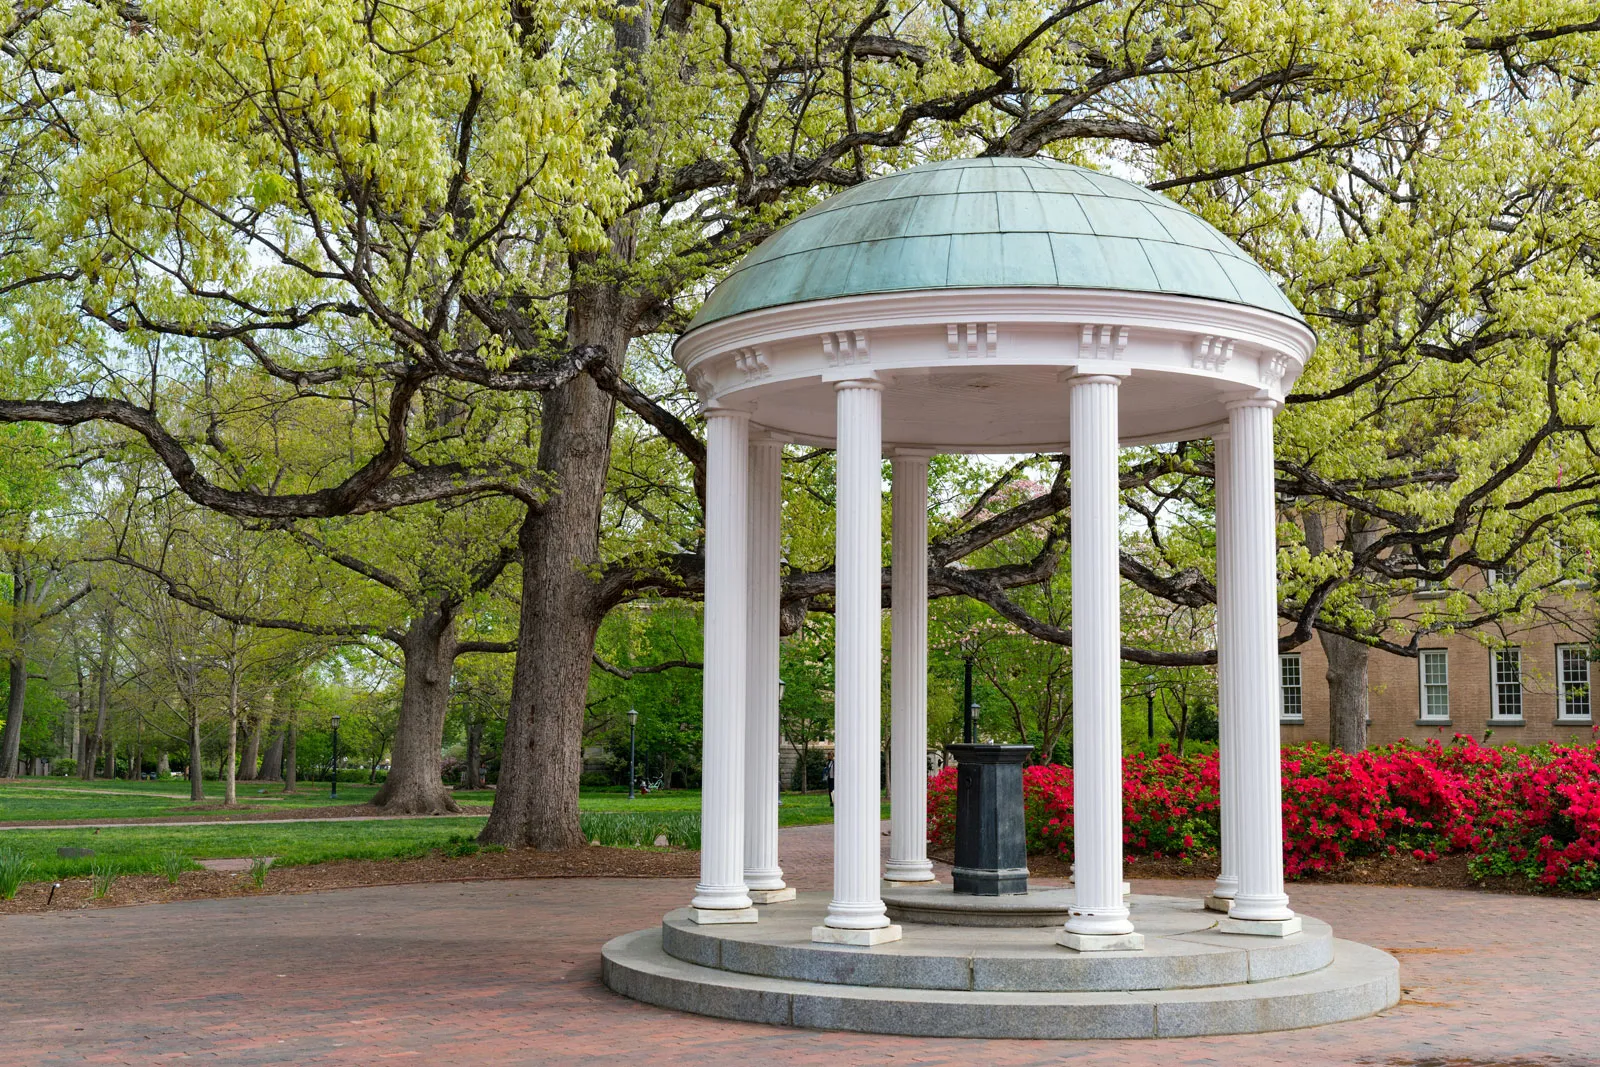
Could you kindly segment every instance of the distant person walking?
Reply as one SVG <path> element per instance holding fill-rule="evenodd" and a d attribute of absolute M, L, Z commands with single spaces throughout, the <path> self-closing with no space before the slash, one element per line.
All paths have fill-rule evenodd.
<path fill-rule="evenodd" d="M 825 772 L 826 784 L 830 806 L 831 808 L 834 803 L 833 794 L 835 786 L 835 763 L 834 759 L 830 757 L 827 762 Z"/>

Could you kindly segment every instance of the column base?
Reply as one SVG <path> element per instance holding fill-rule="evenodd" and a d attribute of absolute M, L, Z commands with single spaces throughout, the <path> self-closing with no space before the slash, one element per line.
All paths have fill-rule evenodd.
<path fill-rule="evenodd" d="M 813 927 L 811 940 L 816 943 L 869 947 L 900 940 L 902 936 L 902 930 L 899 925 L 893 924 L 888 926 L 865 929 L 847 929 L 831 927 L 824 925 Z"/>
<path fill-rule="evenodd" d="M 690 919 L 700 925 L 746 923 L 757 923 L 759 918 L 757 909 L 753 907 L 738 909 L 708 909 L 690 907 Z"/>
<path fill-rule="evenodd" d="M 900 888 L 939 885 L 938 880 L 931 876 L 923 879 L 906 880 L 890 877 L 886 877 L 882 880 L 884 885 L 893 888 Z"/>
<path fill-rule="evenodd" d="M 778 889 L 752 889 L 748 891 L 752 903 L 759 905 L 775 903 L 794 900 L 796 896 L 796 890 L 791 886 Z"/>
<path fill-rule="evenodd" d="M 1123 880 L 1120 884 L 1120 891 L 1124 902 L 1132 896 L 1131 883 Z M 1069 877 L 1068 881 L 1075 889 L 1075 877 Z"/>
<path fill-rule="evenodd" d="M 1144 947 L 1144 936 L 1137 932 L 1121 934 L 1081 934 L 1063 931 L 1057 938 L 1057 944 L 1079 952 L 1110 951 L 1141 951 Z"/>
<path fill-rule="evenodd" d="M 1288 919 L 1278 920 L 1250 920 L 1227 917 L 1220 919 L 1218 925 L 1218 932 L 1261 936 L 1284 937 L 1300 933 L 1303 925 L 1300 917 L 1296 916 Z"/>
<path fill-rule="evenodd" d="M 1232 898 L 1219 897 L 1215 895 L 1208 895 L 1204 900 L 1204 909 L 1210 911 L 1219 912 L 1225 914 L 1229 912 L 1232 904 Z"/>

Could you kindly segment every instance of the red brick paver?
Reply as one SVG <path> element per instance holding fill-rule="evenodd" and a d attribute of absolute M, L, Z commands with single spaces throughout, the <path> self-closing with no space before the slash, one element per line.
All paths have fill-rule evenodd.
<path fill-rule="evenodd" d="M 598 984 L 598 948 L 611 935 L 651 925 L 691 894 L 688 882 L 612 879 L 413 885 L 324 893 L 6 917 L 0 925 L 0 1065 L 207 1062 L 237 1064 L 371 1064 L 397 1059 L 424 1064 L 879 1064 L 975 1064 L 1093 1063 L 1182 1065 L 1333 1064 L 1541 1067 L 1600 1063 L 1600 903 L 1356 886 L 1292 886 L 1296 906 L 1333 923 L 1338 934 L 1398 952 L 1407 999 L 1381 1017 L 1324 1028 L 1250 1037 L 1102 1043 L 924 1040 L 799 1031 L 716 1021 L 647 1007 L 615 996 Z M 803 888 L 826 888 L 827 829 L 784 831 L 784 864 Z M 1136 883 L 1136 891 L 1199 892 L 1200 883 Z"/>

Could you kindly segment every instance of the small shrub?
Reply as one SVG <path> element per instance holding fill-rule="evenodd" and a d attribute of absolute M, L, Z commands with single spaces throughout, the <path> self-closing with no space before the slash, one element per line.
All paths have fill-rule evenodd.
<path fill-rule="evenodd" d="M 170 885 L 177 885 L 183 872 L 189 869 L 193 866 L 191 861 L 183 854 L 173 851 L 168 851 L 161 854 L 160 860 L 161 870 Z"/>
<path fill-rule="evenodd" d="M 91 895 L 93 899 L 102 899 L 108 896 L 114 883 L 121 873 L 118 864 L 110 858 L 96 858 L 91 861 L 91 876 L 92 882 Z"/>
<path fill-rule="evenodd" d="M 459 857 L 470 856 L 478 853 L 482 847 L 473 839 L 465 835 L 458 835 L 450 838 L 440 846 L 440 853 L 447 857 Z"/>
<path fill-rule="evenodd" d="M 264 888 L 268 870 L 273 860 L 267 857 L 251 857 L 250 877 L 254 885 L 258 890 Z"/>
<path fill-rule="evenodd" d="M 698 849 L 700 845 L 700 821 L 697 812 L 587 812 L 580 814 L 580 824 L 584 837 L 593 844 L 621 848 L 653 848 L 658 837 L 665 835 L 670 847 L 682 849 Z"/>
<path fill-rule="evenodd" d="M 9 900 L 14 899 L 20 885 L 33 869 L 34 865 L 19 850 L 8 847 L 0 849 L 0 899 Z"/>
<path fill-rule="evenodd" d="M 499 844 L 489 844 L 481 847 L 481 851 L 485 853 L 502 853 L 507 850 L 505 845 Z"/>

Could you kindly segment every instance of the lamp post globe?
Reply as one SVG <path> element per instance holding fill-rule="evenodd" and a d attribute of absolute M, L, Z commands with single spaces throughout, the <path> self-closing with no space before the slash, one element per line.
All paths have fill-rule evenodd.
<path fill-rule="evenodd" d="M 629 800 L 634 799 L 635 793 L 636 728 L 638 713 L 636 709 L 631 708 L 627 713 L 630 729 L 630 758 L 629 781 Z"/>
<path fill-rule="evenodd" d="M 330 721 L 332 733 L 332 780 L 330 797 L 337 798 L 339 756 L 338 758 L 338 732 L 341 720 L 340 716 L 336 714 L 331 716 Z"/>

